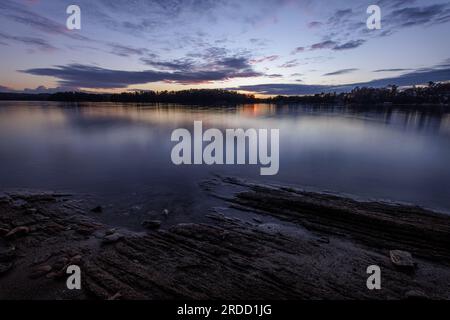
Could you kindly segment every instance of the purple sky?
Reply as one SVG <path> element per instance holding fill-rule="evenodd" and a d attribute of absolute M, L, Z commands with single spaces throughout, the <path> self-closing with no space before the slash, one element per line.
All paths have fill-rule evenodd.
<path fill-rule="evenodd" d="M 339 1 L 319 0 L 71 0 L 0 0 L 0 91 L 17 91 L 40 92 L 77 89 L 101 91 L 123 91 L 132 89 L 175 90 L 191 88 L 229 88 L 267 94 L 304 94 L 324 91 L 345 90 L 355 85 L 385 86 L 389 84 L 410 85 L 436 81 L 450 80 L 450 1 L 416 0 Z M 70 31 L 66 29 L 66 7 L 74 3 L 81 7 L 82 29 Z M 367 7 L 372 4 L 380 5 L 382 12 L 382 30 L 368 30 L 366 26 Z"/>

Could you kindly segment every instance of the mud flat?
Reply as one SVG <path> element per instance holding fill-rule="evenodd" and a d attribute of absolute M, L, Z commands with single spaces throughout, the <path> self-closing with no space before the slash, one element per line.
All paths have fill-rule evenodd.
<path fill-rule="evenodd" d="M 211 212 L 199 213 L 205 215 L 205 223 L 191 223 L 175 225 L 163 230 L 154 227 L 144 232 L 135 232 L 99 223 L 96 214 L 81 199 L 64 194 L 11 192 L 0 195 L 0 299 L 272 299 L 398 299 L 415 298 L 450 299 L 450 217 L 417 207 L 377 202 L 362 202 L 330 194 L 307 192 L 281 186 L 258 185 L 231 178 L 215 178 L 203 184 L 204 189 L 213 196 L 223 199 L 224 207 Z M 82 272 L 82 290 L 72 292 L 66 288 L 66 267 L 72 264 L 80 265 Z M 372 264 L 381 267 L 381 290 L 371 291 L 366 288 L 366 268 Z M 411 254 L 413 264 L 401 267 L 391 259 L 391 250 L 400 250 Z M 225 195 L 218 190 L 223 187 L 238 188 L 236 192 Z"/>

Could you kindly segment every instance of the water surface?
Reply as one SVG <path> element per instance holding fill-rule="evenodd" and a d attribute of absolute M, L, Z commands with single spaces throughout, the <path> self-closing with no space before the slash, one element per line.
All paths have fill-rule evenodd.
<path fill-rule="evenodd" d="M 33 102 L 0 102 L 0 189 L 20 188 L 67 191 L 97 195 L 125 214 L 170 208 L 171 212 L 179 213 L 195 220 L 196 213 L 210 203 L 199 187 L 199 182 L 215 173 L 237 176 L 263 182 L 288 184 L 319 191 L 326 190 L 353 195 L 367 199 L 381 199 L 407 202 L 450 212 L 450 115 L 386 109 L 357 111 L 342 107 L 250 105 L 235 107 L 190 107 L 175 105 Z M 280 170 L 278 176 L 260 177 L 259 166 L 174 166 L 169 155 L 174 144 L 170 140 L 171 132 L 178 127 L 192 130 L 194 120 L 202 120 L 205 128 L 280 128 Z"/>

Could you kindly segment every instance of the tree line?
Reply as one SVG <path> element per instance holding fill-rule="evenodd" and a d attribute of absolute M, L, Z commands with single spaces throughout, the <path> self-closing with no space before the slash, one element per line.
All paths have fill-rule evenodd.
<path fill-rule="evenodd" d="M 253 95 L 220 89 L 194 89 L 178 91 L 137 91 L 109 94 L 78 92 L 61 92 L 50 94 L 4 93 L 0 93 L 0 100 L 48 101 L 89 102 L 124 102 L 147 103 L 174 103 L 196 105 L 212 104 L 217 105 L 232 105 L 252 103 L 264 103 L 283 104 L 296 103 L 319 104 L 392 104 L 396 105 L 417 104 L 429 104 L 446 105 L 450 104 L 450 83 L 437 83 L 431 82 L 426 86 L 416 86 L 401 90 L 395 84 L 382 88 L 357 87 L 346 93 L 320 93 L 312 95 L 296 96 L 278 96 L 266 98 L 257 98 Z"/>

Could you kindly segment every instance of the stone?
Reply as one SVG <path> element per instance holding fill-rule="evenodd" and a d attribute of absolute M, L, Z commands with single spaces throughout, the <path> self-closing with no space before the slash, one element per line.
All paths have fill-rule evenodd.
<path fill-rule="evenodd" d="M 404 268 L 414 268 L 415 265 L 412 256 L 409 252 L 405 251 L 397 250 L 391 250 L 390 252 L 390 256 L 392 263 L 396 266 Z"/>
<path fill-rule="evenodd" d="M 105 234 L 106 236 L 111 235 L 115 233 L 116 233 L 116 229 L 115 228 L 111 228 L 113 229 L 106 230 Z"/>
<path fill-rule="evenodd" d="M 91 208 L 91 212 L 96 213 L 101 213 L 103 212 L 103 208 L 102 206 L 98 206 L 96 207 L 92 209 Z"/>
<path fill-rule="evenodd" d="M 428 299 L 427 295 L 421 291 L 417 290 L 411 290 L 405 293 L 405 298 L 409 300 L 424 300 Z"/>
<path fill-rule="evenodd" d="M 113 233 L 115 234 L 108 235 L 103 238 L 103 242 L 104 244 L 108 244 L 117 242 L 122 239 L 123 239 L 124 236 L 122 234 L 118 233 Z"/>
<path fill-rule="evenodd" d="M 108 300 L 117 300 L 121 298 L 122 296 L 120 292 L 118 292 L 112 296 L 108 297 L 107 301 Z"/>
<path fill-rule="evenodd" d="M 159 229 L 161 225 L 161 221 L 157 220 L 147 220 L 143 222 L 142 221 L 142 226 L 148 229 L 154 230 Z"/>
<path fill-rule="evenodd" d="M 34 279 L 39 278 L 43 276 L 48 274 L 51 270 L 52 272 L 52 266 L 48 265 L 43 265 L 34 269 L 30 275 L 30 278 Z"/>
<path fill-rule="evenodd" d="M 26 210 L 26 214 L 36 214 L 38 210 L 35 208 L 29 208 Z"/>
<path fill-rule="evenodd" d="M 13 267 L 13 264 L 11 263 L 1 263 L 0 261 L 0 275 L 7 272 L 8 271 Z"/>
<path fill-rule="evenodd" d="M 17 208 L 21 208 L 28 204 L 28 202 L 24 200 L 20 199 L 16 200 L 14 200 L 12 204 L 12 207 Z"/>
<path fill-rule="evenodd" d="M 9 238 L 13 236 L 21 236 L 29 233 L 30 231 L 30 229 L 28 227 L 24 226 L 19 226 L 21 227 L 17 227 L 8 232 L 5 236 L 7 238 Z"/>
<path fill-rule="evenodd" d="M 70 260 L 71 265 L 72 264 L 79 265 L 82 261 L 82 256 L 80 255 L 75 255 L 77 256 L 73 256 Z"/>

